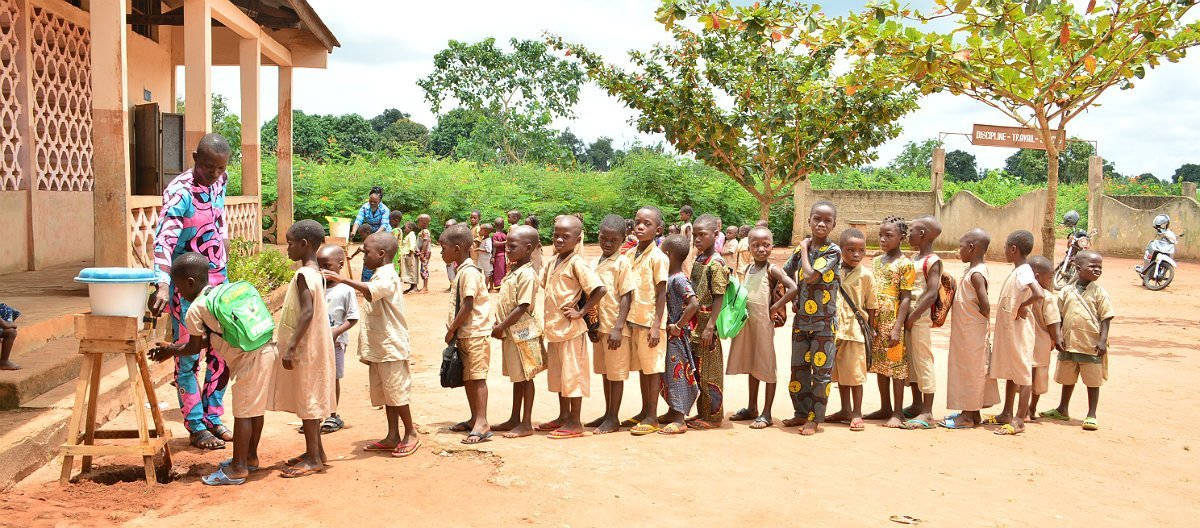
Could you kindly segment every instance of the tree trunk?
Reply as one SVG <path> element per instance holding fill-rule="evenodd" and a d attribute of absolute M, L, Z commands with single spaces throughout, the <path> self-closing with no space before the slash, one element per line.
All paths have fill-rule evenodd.
<path fill-rule="evenodd" d="M 760 203 L 759 212 L 759 221 L 769 221 L 770 207 L 771 209 L 772 202 L 769 197 L 759 197 L 758 199 Z"/>
<path fill-rule="evenodd" d="M 1047 158 L 1047 185 L 1046 208 L 1044 215 L 1041 236 L 1042 246 L 1042 255 L 1049 259 L 1053 262 L 1055 249 L 1055 237 L 1057 190 L 1058 185 L 1059 167 L 1058 150 L 1054 146 L 1052 140 L 1048 140 L 1046 152 Z"/>

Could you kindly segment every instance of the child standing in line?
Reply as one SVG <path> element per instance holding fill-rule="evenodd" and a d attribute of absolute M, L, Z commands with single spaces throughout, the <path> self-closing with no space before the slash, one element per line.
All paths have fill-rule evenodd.
<path fill-rule="evenodd" d="M 744 286 L 747 290 L 747 322 L 731 342 L 726 375 L 748 374 L 749 390 L 749 404 L 731 416 L 731 421 L 745 421 L 752 420 L 751 429 L 761 429 L 774 425 L 771 412 L 777 384 L 777 372 L 774 342 L 775 324 L 770 314 L 782 309 L 786 312 L 786 305 L 793 300 L 797 292 L 797 285 L 784 271 L 768 261 L 773 247 L 773 235 L 768 228 L 755 228 L 748 233 L 750 249 L 755 261 L 744 265 L 737 275 L 744 277 Z M 764 405 L 760 415 L 757 404 L 758 387 L 760 382 L 764 383 Z M 785 294 L 771 305 L 772 293 L 780 283 L 785 286 Z"/>
<path fill-rule="evenodd" d="M 723 408 L 723 385 L 725 366 L 724 355 L 721 344 L 715 333 L 715 322 L 722 307 L 731 272 L 729 267 L 715 250 L 714 245 L 720 230 L 720 218 L 706 214 L 700 216 L 695 223 L 687 226 L 692 235 L 689 245 L 694 253 L 690 274 L 690 280 L 700 307 L 695 323 L 695 331 L 691 335 L 690 348 L 695 361 L 700 392 L 696 405 L 697 415 L 688 421 L 688 427 L 700 429 L 712 429 L 720 426 L 724 419 Z"/>
<path fill-rule="evenodd" d="M 477 231 L 479 234 L 479 248 L 477 254 L 478 256 L 476 261 L 479 265 L 485 277 L 485 283 L 490 289 L 493 282 L 493 258 L 494 256 L 493 243 L 491 239 L 491 225 L 480 225 Z"/>
<path fill-rule="evenodd" d="M 1005 243 L 1005 257 L 1014 267 L 1002 286 L 994 322 L 994 340 L 989 363 L 989 377 L 996 380 L 1006 380 L 1004 411 L 999 415 L 991 418 L 987 423 L 997 423 L 1002 425 L 995 433 L 1001 435 L 1014 435 L 1025 431 L 1024 422 L 1027 418 L 1032 387 L 1033 358 L 1035 342 L 1035 321 L 1030 315 L 1030 307 L 1042 301 L 1044 294 L 1026 260 L 1033 248 L 1034 240 L 1032 233 L 1024 229 L 1010 233 Z M 1013 403 L 1014 398 L 1019 393 L 1018 406 L 1014 413 Z"/>
<path fill-rule="evenodd" d="M 416 231 L 416 224 L 413 222 L 407 222 L 404 226 L 404 230 L 400 250 L 402 266 L 401 278 L 403 283 L 408 285 L 407 289 L 403 290 L 405 294 L 412 292 L 417 286 L 417 278 L 419 274 L 418 268 L 417 249 L 418 245 Z"/>
<path fill-rule="evenodd" d="M 457 341 L 458 350 L 462 357 L 464 386 L 471 415 L 470 419 L 452 426 L 450 431 L 470 433 L 461 442 L 465 444 L 474 444 L 490 440 L 493 435 L 487 420 L 487 376 L 490 360 L 490 345 L 488 338 L 492 331 L 489 291 L 481 271 L 469 256 L 472 241 L 470 231 L 465 225 L 453 225 L 444 230 L 439 239 L 443 261 L 448 265 L 455 264 L 459 272 L 458 279 L 451 283 L 451 308 L 449 312 L 445 340 L 447 344 Z"/>
<path fill-rule="evenodd" d="M 429 268 L 431 253 L 431 234 L 428 228 L 432 218 L 427 214 L 422 214 L 418 216 L 417 227 L 419 231 L 418 237 L 417 256 L 419 262 L 419 272 L 420 286 L 417 290 L 418 293 L 428 293 L 429 289 Z"/>
<path fill-rule="evenodd" d="M 594 372 L 603 376 L 603 389 L 605 400 L 605 413 L 599 418 L 584 425 L 593 428 L 596 435 L 618 431 L 620 427 L 619 411 L 623 396 L 624 382 L 628 377 L 630 366 L 630 337 L 625 322 L 629 312 L 634 285 L 629 272 L 629 264 L 620 253 L 620 247 L 626 235 L 626 221 L 618 215 L 610 214 L 603 218 L 599 227 L 598 239 L 602 254 L 593 267 L 607 291 L 597 306 L 598 327 L 593 345 L 593 364 Z"/>
<path fill-rule="evenodd" d="M 1061 334 L 1061 319 L 1058 296 L 1054 289 L 1054 264 L 1048 259 L 1039 255 L 1030 257 L 1028 262 L 1044 294 L 1042 302 L 1033 309 L 1035 325 L 1035 336 L 1033 378 L 1033 384 L 1028 417 L 1031 422 L 1038 418 L 1037 405 L 1041 395 L 1048 392 L 1050 359 L 1053 351 L 1063 349 Z"/>
<path fill-rule="evenodd" d="M 737 275 L 742 267 L 750 263 L 738 262 L 738 247 L 739 241 L 737 237 L 737 226 L 728 226 L 725 230 L 725 240 L 720 251 L 722 256 L 733 271 Z"/>
<path fill-rule="evenodd" d="M 801 434 L 807 436 L 815 434 L 824 420 L 833 367 L 836 360 L 836 350 L 834 330 L 837 326 L 837 302 L 840 286 L 838 274 L 841 258 L 840 247 L 828 241 L 829 232 L 836 226 L 836 208 L 830 201 L 816 202 L 810 209 L 809 217 L 810 236 L 802 241 L 784 267 L 784 272 L 789 276 L 797 278 L 798 294 L 795 299 L 792 337 L 791 378 L 789 389 L 795 412 L 794 417 L 783 422 L 788 426 L 802 425 Z"/>
<path fill-rule="evenodd" d="M 328 307 L 329 321 L 332 334 L 336 368 L 335 393 L 336 397 L 335 404 L 340 404 L 340 381 L 344 376 L 344 357 L 349 341 L 348 330 L 355 326 L 359 319 L 357 296 L 354 290 L 345 283 L 327 278 L 325 298 Z M 321 247 L 317 254 L 317 262 L 324 275 L 334 275 L 341 276 L 345 256 L 341 246 L 328 244 Z M 345 424 L 334 408 L 335 412 L 325 419 L 321 426 L 322 433 L 331 433 L 343 428 Z M 369 248 L 364 240 L 364 266 L 369 270 L 374 264 L 369 255 Z"/>
<path fill-rule="evenodd" d="M 915 271 L 912 261 L 901 252 L 900 244 L 907 234 L 907 224 L 899 217 L 887 217 L 879 227 L 880 248 L 885 254 L 873 258 L 872 271 L 878 304 L 878 309 L 873 330 L 872 363 L 869 371 L 876 374 L 881 402 L 881 410 L 863 417 L 868 420 L 886 419 L 885 427 L 898 428 L 903 426 L 903 404 L 904 390 L 909 376 L 907 359 L 904 349 L 904 323 L 910 310 L 911 293 L 915 280 Z"/>
<path fill-rule="evenodd" d="M 738 235 L 739 242 L 737 246 L 736 257 L 738 264 L 741 269 L 745 269 L 749 263 L 753 261 L 753 257 L 750 250 L 748 235 L 751 229 L 751 226 L 746 225 L 739 228 Z"/>
<path fill-rule="evenodd" d="M 17 326 L 15 321 L 21 313 L 5 304 L 0 303 L 0 370 L 19 370 L 21 367 L 9 359 L 17 334 Z"/>
<path fill-rule="evenodd" d="M 1094 251 L 1083 251 L 1076 256 L 1078 275 L 1076 281 L 1062 290 L 1060 296 L 1064 350 L 1059 353 L 1055 376 L 1055 381 L 1062 384 L 1062 396 L 1057 408 L 1043 412 L 1042 416 L 1058 420 L 1069 420 L 1069 403 L 1076 383 L 1081 377 L 1087 389 L 1088 401 L 1088 413 L 1082 425 L 1083 430 L 1095 431 L 1099 429 L 1096 417 L 1100 388 L 1108 377 L 1107 343 L 1111 321 L 1115 314 L 1109 293 L 1096 282 L 1102 273 L 1103 257 Z"/>
<path fill-rule="evenodd" d="M 389 452 L 395 457 L 406 457 L 416 452 L 421 443 L 412 420 L 410 406 L 411 378 L 409 366 L 410 347 L 400 278 L 387 263 L 392 260 L 398 247 L 395 237 L 384 233 L 376 233 L 367 238 L 364 244 L 364 264 L 377 269 L 370 282 L 348 280 L 331 270 L 323 272 L 326 280 L 360 293 L 364 296 L 363 323 L 360 332 L 358 352 L 359 360 L 368 366 L 370 399 L 372 406 L 384 406 L 388 432 L 383 439 L 368 444 L 363 450 Z M 404 424 L 404 435 L 400 435 L 399 422 Z"/>
<path fill-rule="evenodd" d="M 909 369 L 909 379 L 913 397 L 912 408 L 905 411 L 905 416 L 912 416 L 902 425 L 906 429 L 932 429 L 934 421 L 932 411 L 936 385 L 936 379 L 932 343 L 932 307 L 939 294 L 943 267 L 941 260 L 933 250 L 933 244 L 941 232 L 941 224 L 931 216 L 915 219 L 909 226 L 908 238 L 910 246 L 918 250 L 913 258 L 915 278 L 911 294 L 911 309 L 905 320 L 905 347 Z"/>
<path fill-rule="evenodd" d="M 503 431 L 505 438 L 515 438 L 533 435 L 531 417 L 535 391 L 533 380 L 538 373 L 546 369 L 546 354 L 542 339 L 543 311 L 537 278 L 529 262 L 538 232 L 527 226 L 516 226 L 506 239 L 508 257 L 513 265 L 513 271 L 505 276 L 499 291 L 497 311 L 499 320 L 491 332 L 491 337 L 502 340 L 503 372 L 513 384 L 513 400 L 511 417 L 508 421 L 492 426 L 492 431 Z"/>
<path fill-rule="evenodd" d="M 293 224 L 286 234 L 288 257 L 301 265 L 287 287 L 276 335 L 279 346 L 279 366 L 271 410 L 295 413 L 302 420 L 306 445 L 305 453 L 286 461 L 288 468 L 281 475 L 288 479 L 325 471 L 326 458 L 320 432 L 321 422 L 336 410 L 336 369 L 332 333 L 329 326 L 324 281 L 316 261 L 316 254 L 324 238 L 324 227 L 312 220 L 303 220 Z"/>
<path fill-rule="evenodd" d="M 492 273 L 491 277 L 492 281 L 489 285 L 492 289 L 497 289 L 501 287 L 504 278 L 507 274 L 508 270 L 508 263 L 506 255 L 507 246 L 506 245 L 507 236 L 504 230 L 504 220 L 498 217 L 493 221 L 492 228 L 491 241 L 493 253 L 492 256 Z"/>
<path fill-rule="evenodd" d="M 636 212 L 633 232 L 638 241 L 636 246 L 627 250 L 624 256 L 629 266 L 629 273 L 634 285 L 627 321 L 629 330 L 630 356 L 630 370 L 639 370 L 642 401 L 641 411 L 633 417 L 622 422 L 622 426 L 631 427 L 631 434 L 641 436 L 657 432 L 659 428 L 657 406 L 665 364 L 665 344 L 661 336 L 666 299 L 666 285 L 669 268 L 669 259 L 653 241 L 663 228 L 663 218 L 660 210 L 653 206 L 644 206 Z"/>
<path fill-rule="evenodd" d="M 947 408 L 962 411 L 947 417 L 938 424 L 949 429 L 971 429 L 983 422 L 979 410 L 999 403 L 999 396 L 995 382 L 987 378 L 990 343 L 990 303 L 988 295 L 988 273 L 984 259 L 990 243 L 989 234 L 976 227 L 959 238 L 959 258 L 968 266 L 958 283 L 950 314 L 951 331 L 947 361 Z"/>
<path fill-rule="evenodd" d="M 540 274 L 544 263 L 544 257 L 539 233 L 537 245 L 531 258 L 531 262 L 535 271 Z M 539 229 L 539 219 L 534 215 L 530 215 L 525 218 L 525 225 L 537 230 Z"/>
<path fill-rule="evenodd" d="M 671 235 L 666 238 L 660 247 L 669 258 L 669 277 L 667 283 L 667 323 L 666 368 L 663 375 L 662 395 L 668 406 L 668 412 L 659 420 L 667 424 L 657 432 L 661 434 L 682 434 L 689 428 L 684 419 L 697 399 L 699 390 L 694 359 L 690 345 L 690 332 L 695 323 L 694 319 L 700 307 L 695 293 L 682 269 L 689 252 L 689 242 L 681 235 Z"/>
<path fill-rule="evenodd" d="M 841 282 L 841 294 L 838 299 L 838 327 L 836 331 L 837 354 L 832 378 L 838 385 L 841 407 L 841 411 L 825 418 L 830 422 L 849 422 L 851 432 L 865 430 L 861 409 L 863 393 L 862 386 L 866 379 L 867 369 L 865 344 L 870 337 L 879 304 L 874 289 L 874 278 L 870 270 L 860 265 L 865 255 L 865 235 L 857 229 L 849 228 L 842 232 L 839 242 L 842 251 Z M 867 322 L 866 326 L 860 325 L 860 318 Z"/>
<path fill-rule="evenodd" d="M 544 334 L 548 367 L 548 384 L 550 391 L 559 394 L 560 414 L 555 420 L 541 424 L 538 429 L 551 431 L 549 437 L 553 439 L 565 439 L 583 436 L 581 417 L 582 398 L 590 395 L 590 373 L 588 367 L 587 325 L 582 316 L 594 309 L 606 293 L 606 289 L 593 269 L 585 264 L 582 257 L 576 251 L 583 225 L 577 217 L 570 215 L 561 215 L 554 220 L 553 245 L 556 257 L 543 268 L 539 281 L 545 293 L 544 310 Z M 583 306 L 578 305 L 580 298 L 587 295 Z"/>
<path fill-rule="evenodd" d="M 446 262 L 446 273 L 450 284 L 454 283 L 458 266 L 458 262 Z M 471 244 L 467 251 L 467 257 L 476 263 L 478 262 L 474 258 L 476 254 L 476 247 L 473 238 Z M 448 228 L 457 224 L 456 220 L 452 218 L 445 221 L 445 227 Z M 446 292 L 450 292 L 453 286 L 448 286 Z"/>
<path fill-rule="evenodd" d="M 182 325 L 190 337 L 187 342 L 157 347 L 148 352 L 151 360 L 162 361 L 173 356 L 197 354 L 210 344 L 215 352 L 221 355 L 230 371 L 234 420 L 233 457 L 221 463 L 215 472 L 200 479 L 205 485 L 242 485 L 251 471 L 257 470 L 261 465 L 257 451 L 275 375 L 275 366 L 278 354 L 274 343 L 267 343 L 257 350 L 245 351 L 230 345 L 221 337 L 226 333 L 216 316 L 209 310 L 206 296 L 209 292 L 209 260 L 199 253 L 189 252 L 174 258 L 171 267 L 172 285 L 190 304 Z"/>

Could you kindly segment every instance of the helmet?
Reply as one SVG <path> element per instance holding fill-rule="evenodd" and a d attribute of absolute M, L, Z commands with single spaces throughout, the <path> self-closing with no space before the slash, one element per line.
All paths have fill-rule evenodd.
<path fill-rule="evenodd" d="M 1170 221 L 1170 217 L 1165 214 L 1161 214 L 1156 216 L 1153 220 L 1153 226 L 1157 229 L 1165 229 L 1169 227 Z"/>
<path fill-rule="evenodd" d="M 1080 214 L 1075 210 L 1071 210 L 1064 214 L 1063 219 L 1063 224 L 1069 227 L 1073 227 L 1079 222 L 1080 218 Z"/>

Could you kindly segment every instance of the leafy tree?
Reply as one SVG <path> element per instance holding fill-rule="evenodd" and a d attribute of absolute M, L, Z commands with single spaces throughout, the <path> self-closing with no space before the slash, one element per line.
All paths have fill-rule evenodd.
<path fill-rule="evenodd" d="M 767 0 L 752 6 L 735 6 L 728 0 L 663 0 L 656 17 L 672 37 L 672 42 L 628 54 L 634 71 L 627 72 L 606 62 L 600 55 L 556 36 L 549 36 L 550 44 L 581 60 L 593 80 L 641 114 L 635 122 L 641 132 L 662 133 L 679 152 L 689 153 L 733 179 L 759 201 L 759 218 L 768 219 L 772 204 L 784 198 L 793 185 L 815 171 L 828 171 L 873 160 L 872 149 L 899 134 L 898 118 L 916 108 L 915 96 L 909 91 L 880 88 L 869 82 L 847 87 L 834 67 L 843 45 L 837 42 L 814 42 L 809 34 L 838 33 L 839 28 L 818 13 L 818 8 L 783 0 Z M 881 65 L 874 60 L 849 61 L 849 68 L 869 79 Z M 808 34 L 778 27 L 791 20 L 801 20 L 808 26 Z"/>
<path fill-rule="evenodd" d="M 934 137 L 918 142 L 907 142 L 900 153 L 892 162 L 889 167 L 898 171 L 923 173 L 927 173 L 931 170 L 933 150 L 942 146 L 942 142 Z"/>
<path fill-rule="evenodd" d="M 1172 182 L 1178 184 L 1178 183 L 1187 182 L 1200 183 L 1200 164 L 1186 163 L 1176 170 L 1172 178 Z"/>
<path fill-rule="evenodd" d="M 401 118 L 389 124 L 384 130 L 379 133 L 376 150 L 385 152 L 394 153 L 402 150 L 405 146 L 413 148 L 419 151 L 424 151 L 429 147 L 430 139 L 429 130 L 423 125 L 406 118 Z"/>
<path fill-rule="evenodd" d="M 376 146 L 377 136 L 368 121 L 358 114 L 332 115 L 322 115 L 308 114 L 298 110 L 293 110 L 293 153 L 298 156 L 323 161 L 369 152 Z M 261 129 L 262 144 L 265 151 L 270 152 L 275 150 L 277 143 L 277 116 L 265 123 Z"/>
<path fill-rule="evenodd" d="M 950 181 L 961 182 L 972 182 L 981 180 L 982 178 L 978 169 L 975 156 L 973 154 L 960 150 L 954 150 L 947 153 L 945 157 L 945 175 Z"/>
<path fill-rule="evenodd" d="M 394 108 L 389 108 L 369 120 L 371 126 L 374 131 L 381 134 L 389 126 L 395 122 L 404 119 L 409 119 L 411 115 Z"/>
<path fill-rule="evenodd" d="M 586 165 L 594 170 L 601 171 L 607 171 L 612 167 L 615 154 L 612 144 L 612 138 L 606 137 L 600 137 L 587 147 L 584 157 L 586 160 Z"/>
<path fill-rule="evenodd" d="M 584 162 L 585 150 L 585 144 L 574 134 L 568 128 L 559 134 L 558 139 L 558 143 L 576 160 L 581 164 Z"/>
<path fill-rule="evenodd" d="M 576 103 L 584 74 L 577 65 L 553 56 L 543 42 L 510 40 L 513 51 L 507 52 L 497 47 L 493 37 L 472 44 L 451 40 L 447 48 L 434 56 L 434 72 L 417 83 L 422 89 L 435 114 L 439 114 L 446 103 L 453 101 L 460 107 L 485 117 L 487 126 L 473 128 L 466 151 L 483 159 L 513 163 L 521 161 L 530 155 L 539 160 L 562 158 L 562 152 L 547 132 L 553 119 L 574 117 L 572 108 Z"/>
<path fill-rule="evenodd" d="M 1126 90 L 1162 61 L 1178 62 L 1189 48 L 1200 42 L 1200 24 L 1184 21 L 1196 0 L 1090 0 L 1084 9 L 1079 2 L 1044 0 L 933 0 L 938 9 L 929 16 L 901 6 L 898 0 L 889 0 L 847 17 L 846 32 L 853 37 L 853 52 L 861 56 L 885 56 L 900 62 L 904 82 L 916 82 L 924 93 L 946 90 L 967 96 L 993 107 L 1020 125 L 1034 130 L 1048 150 L 1047 205 L 1041 232 L 1043 254 L 1053 256 L 1060 145 L 1051 139 L 1064 131 L 1069 122 L 1093 105 L 1113 85 Z M 925 31 L 903 23 L 905 19 L 923 23 L 942 18 L 950 24 L 950 32 Z"/>
<path fill-rule="evenodd" d="M 1064 183 L 1087 183 L 1090 158 L 1097 153 L 1091 143 L 1072 138 L 1058 156 L 1059 180 Z M 1035 149 L 1020 149 L 1005 160 L 1005 170 L 1008 175 L 1016 177 L 1026 183 L 1045 183 L 1048 171 L 1046 151 Z M 1113 177 L 1115 173 L 1114 164 L 1103 160 L 1102 170 L 1105 177 Z"/>
<path fill-rule="evenodd" d="M 445 157 L 453 155 L 460 142 L 470 137 L 482 118 L 479 114 L 461 108 L 457 108 L 439 116 L 437 124 L 430 133 L 430 150 L 439 155 Z"/>

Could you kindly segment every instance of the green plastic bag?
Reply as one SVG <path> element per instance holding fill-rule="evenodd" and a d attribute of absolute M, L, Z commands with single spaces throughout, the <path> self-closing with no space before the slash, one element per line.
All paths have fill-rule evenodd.
<path fill-rule="evenodd" d="M 745 324 L 748 318 L 747 304 L 748 294 L 747 288 L 735 278 L 731 278 L 730 282 L 726 290 L 722 308 L 717 318 L 716 325 L 717 334 L 721 338 L 731 338 L 737 335 Z"/>
<path fill-rule="evenodd" d="M 245 280 L 213 286 L 205 291 L 206 306 L 221 326 L 220 332 L 216 332 L 230 345 L 244 351 L 255 351 L 267 344 L 273 336 L 275 325 L 270 312 L 259 293 L 252 284 Z"/>

